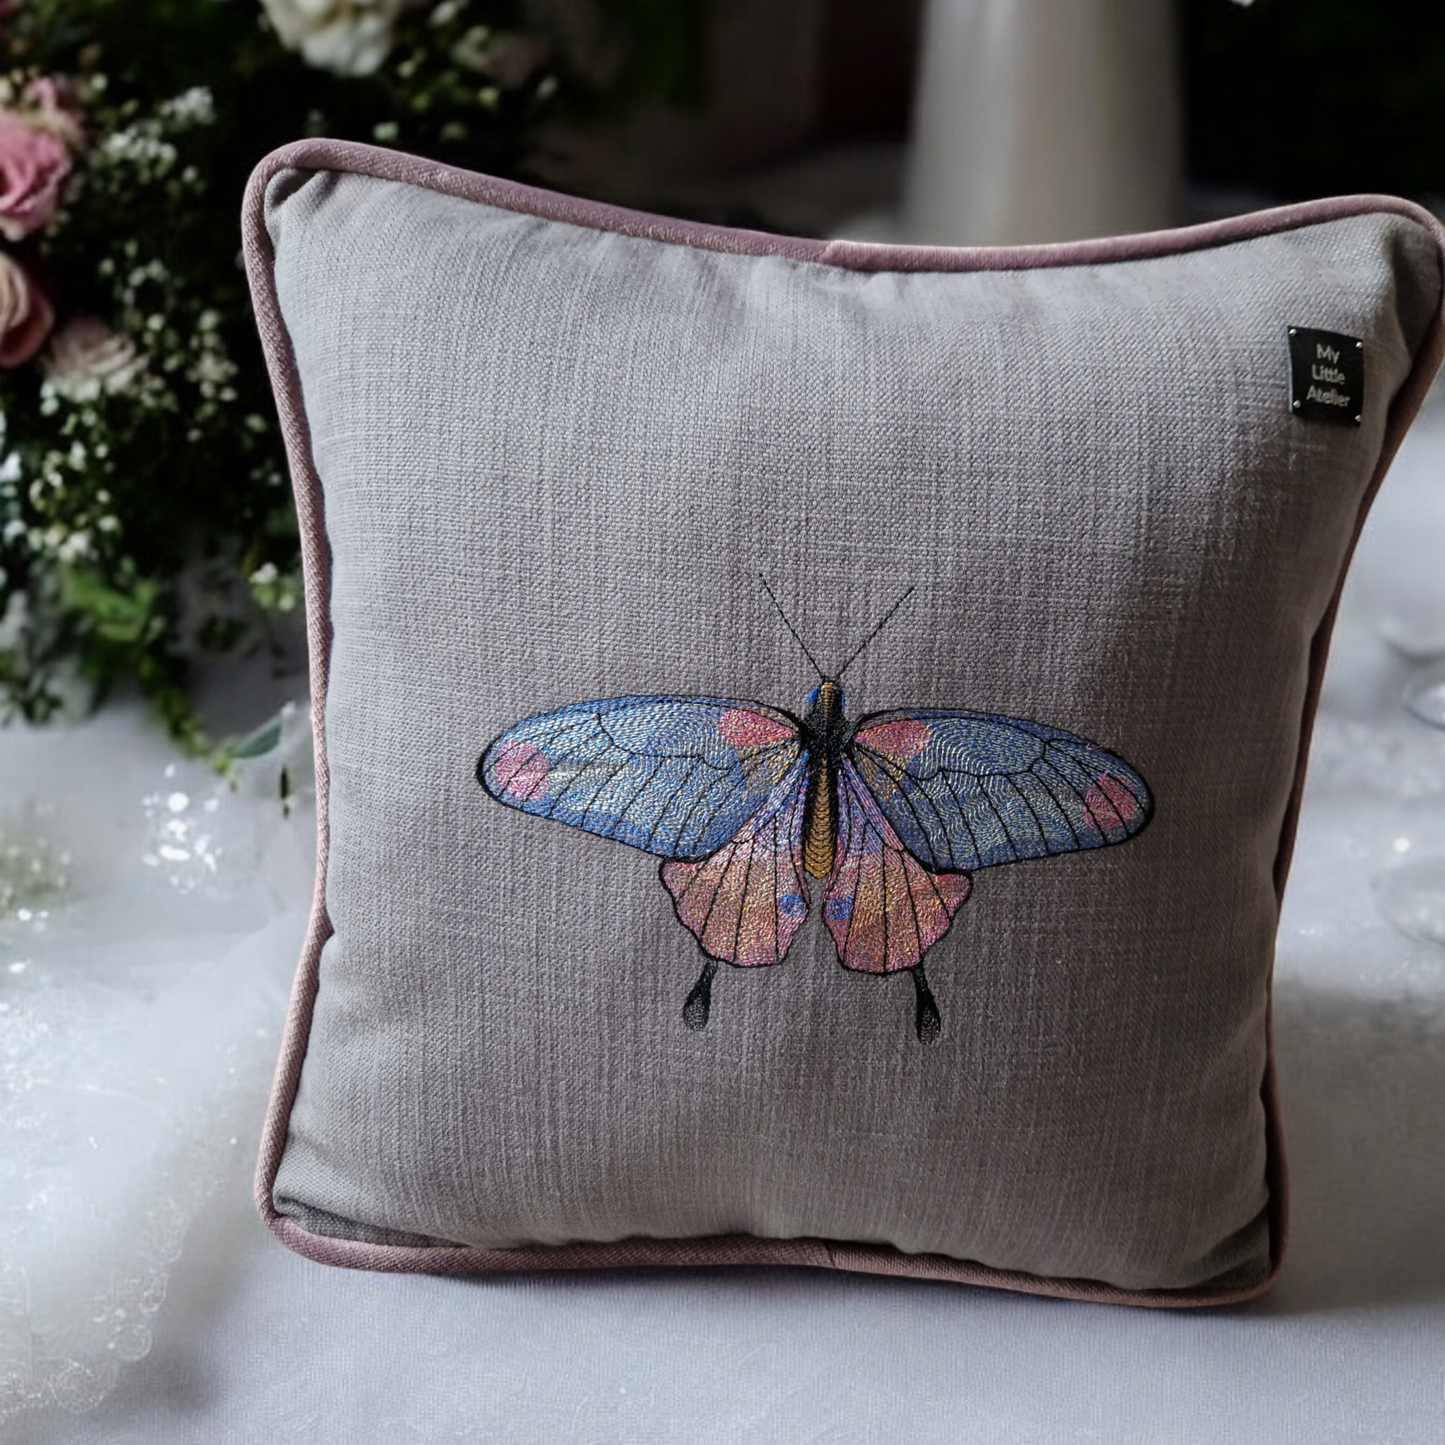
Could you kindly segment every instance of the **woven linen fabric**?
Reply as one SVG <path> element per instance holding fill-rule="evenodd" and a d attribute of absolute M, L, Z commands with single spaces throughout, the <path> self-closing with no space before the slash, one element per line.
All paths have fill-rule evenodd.
<path fill-rule="evenodd" d="M 698 232 L 355 147 L 315 142 L 272 157 L 252 185 L 252 276 L 303 501 L 325 827 L 316 919 L 293 1010 L 261 1178 L 262 1209 L 285 1240 L 317 1257 L 387 1268 L 489 1269 L 542 1264 L 795 1260 L 1164 1303 L 1234 1299 L 1262 1289 L 1278 1267 L 1285 1210 L 1267 1040 L 1273 934 L 1328 618 L 1367 497 L 1439 354 L 1440 240 L 1425 214 L 1400 203 L 1216 234 L 1042 265 L 1035 254 L 908 252 Z M 817 677 L 759 579 L 830 674 L 911 584 L 915 590 L 846 674 L 847 716 L 897 708 L 973 709 L 1067 729 L 1118 753 L 1149 783 L 1154 817 L 1127 845 L 984 869 L 927 963 L 943 1032 L 921 1047 L 907 980 L 844 971 L 815 904 L 781 967 L 719 970 L 706 1029 L 684 1028 L 680 1009 L 702 961 L 647 853 L 497 805 L 475 778 L 481 750 L 522 717 L 592 699 L 668 694 L 749 700 L 800 713 Z M 1291 415 L 1288 327 L 1342 333 L 1363 343 L 1364 401 L 1358 426 Z"/>

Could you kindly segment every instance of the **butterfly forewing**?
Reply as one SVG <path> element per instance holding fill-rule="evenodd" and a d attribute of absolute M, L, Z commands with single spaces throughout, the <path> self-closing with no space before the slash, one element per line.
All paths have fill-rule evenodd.
<path fill-rule="evenodd" d="M 616 840 L 663 858 L 699 860 L 725 845 L 760 810 L 801 759 L 803 750 L 797 723 L 785 713 L 759 704 L 720 699 L 653 696 L 615 698 L 570 705 L 522 720 L 493 741 L 478 762 L 477 777 L 491 796 L 511 807 Z"/>
<path fill-rule="evenodd" d="M 929 872 L 965 871 L 1122 842 L 1142 829 L 1153 807 L 1149 791 L 1139 774 L 1117 756 L 1074 734 L 1020 720 L 981 713 L 919 710 L 875 714 L 861 720 L 847 747 L 859 775 L 903 845 Z"/>

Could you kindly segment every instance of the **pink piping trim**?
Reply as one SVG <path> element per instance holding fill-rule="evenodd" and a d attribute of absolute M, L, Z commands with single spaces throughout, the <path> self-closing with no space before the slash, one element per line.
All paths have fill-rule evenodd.
<path fill-rule="evenodd" d="M 1412 369 L 1390 407 L 1379 459 L 1360 506 L 1346 561 L 1313 642 L 1294 787 L 1284 816 L 1274 872 L 1277 896 L 1282 897 L 1295 834 L 1309 743 L 1344 574 L 1374 496 L 1445 355 L 1445 228 L 1425 209 L 1396 197 L 1368 195 L 1312 201 L 1181 229 L 1051 245 L 996 248 L 897 246 L 784 237 L 685 222 L 579 199 L 356 143 L 316 139 L 289 144 L 263 159 L 250 179 L 241 216 L 247 269 L 295 488 L 305 580 L 317 783 L 317 874 L 311 918 L 292 994 L 255 1179 L 257 1208 L 275 1235 L 292 1250 L 322 1263 L 392 1272 L 450 1273 L 661 1266 L 787 1265 L 918 1276 L 1071 1299 L 1167 1308 L 1238 1303 L 1264 1293 L 1278 1277 L 1286 1244 L 1288 1179 L 1279 1122 L 1270 1006 L 1266 1021 L 1268 1055 L 1261 1091 L 1265 1110 L 1272 1266 L 1261 1282 L 1234 1289 L 1126 1290 L 1091 1281 L 1038 1277 L 933 1255 L 909 1255 L 889 1246 L 735 1236 L 486 1250 L 462 1246 L 379 1245 L 312 1234 L 275 1210 L 272 1195 L 307 1045 L 322 948 L 332 930 L 324 899 L 329 834 L 324 715 L 330 643 L 330 558 L 320 481 L 314 469 L 299 377 L 275 290 L 272 251 L 264 220 L 264 196 L 271 178 L 286 169 L 338 171 L 403 182 L 483 204 L 568 224 L 732 254 L 767 255 L 855 270 L 964 272 L 1101 264 L 1179 254 L 1363 214 L 1396 213 L 1423 227 L 1436 241 L 1442 268 L 1441 306 L 1423 338 Z"/>

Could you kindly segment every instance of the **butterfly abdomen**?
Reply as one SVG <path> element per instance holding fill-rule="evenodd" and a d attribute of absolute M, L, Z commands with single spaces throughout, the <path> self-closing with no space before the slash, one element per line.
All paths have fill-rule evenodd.
<path fill-rule="evenodd" d="M 805 804 L 803 831 L 803 860 L 805 870 L 810 877 L 821 879 L 827 877 L 833 867 L 837 831 L 835 782 L 830 759 L 825 756 L 814 770 L 810 779 Z"/>

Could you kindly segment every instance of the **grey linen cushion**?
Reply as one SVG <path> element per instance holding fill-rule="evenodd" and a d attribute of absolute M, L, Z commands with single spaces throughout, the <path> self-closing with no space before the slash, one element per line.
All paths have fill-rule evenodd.
<path fill-rule="evenodd" d="M 780 1262 L 921 1274 L 1090 1298 L 1184 1305 L 1245 1298 L 1272 1281 L 1283 1251 L 1284 1175 L 1269 1047 L 1271 949 L 1334 600 L 1366 506 L 1440 358 L 1441 233 L 1424 211 L 1383 197 L 1314 204 L 1186 231 L 1053 248 L 968 252 L 783 240 L 617 212 L 364 147 L 309 141 L 271 156 L 254 177 L 246 217 L 250 273 L 292 460 L 305 547 L 321 804 L 319 886 L 263 1148 L 259 1205 L 279 1237 L 308 1256 L 387 1269 L 472 1270 L 613 1264 Z M 705 961 L 677 894 L 706 862 L 623 845 L 590 819 L 529 816 L 534 775 L 560 765 L 555 723 L 521 721 L 594 699 L 684 697 L 767 706 L 676 714 L 683 753 L 743 720 L 786 764 L 793 715 L 910 587 L 914 589 L 847 671 L 846 717 L 923 708 L 1028 720 L 1108 750 L 1075 752 L 1074 844 L 1023 844 L 995 790 L 1006 836 L 945 867 L 911 834 L 886 886 L 932 873 L 957 915 L 916 924 L 939 1024 L 894 967 L 840 966 L 833 885 L 812 880 L 763 911 L 781 967 L 719 968 L 704 1029 L 694 984 Z M 1342 370 L 1352 418 L 1292 413 L 1291 326 L 1359 341 L 1364 391 Z M 725 757 L 741 827 L 771 788 L 742 744 Z M 1008 749 L 1026 735 L 989 721 L 934 723 Z M 831 793 L 838 860 L 867 799 L 846 797 Z M 762 867 L 783 878 L 790 850 L 777 827 Z M 906 755 L 909 721 L 871 737 Z"/>

